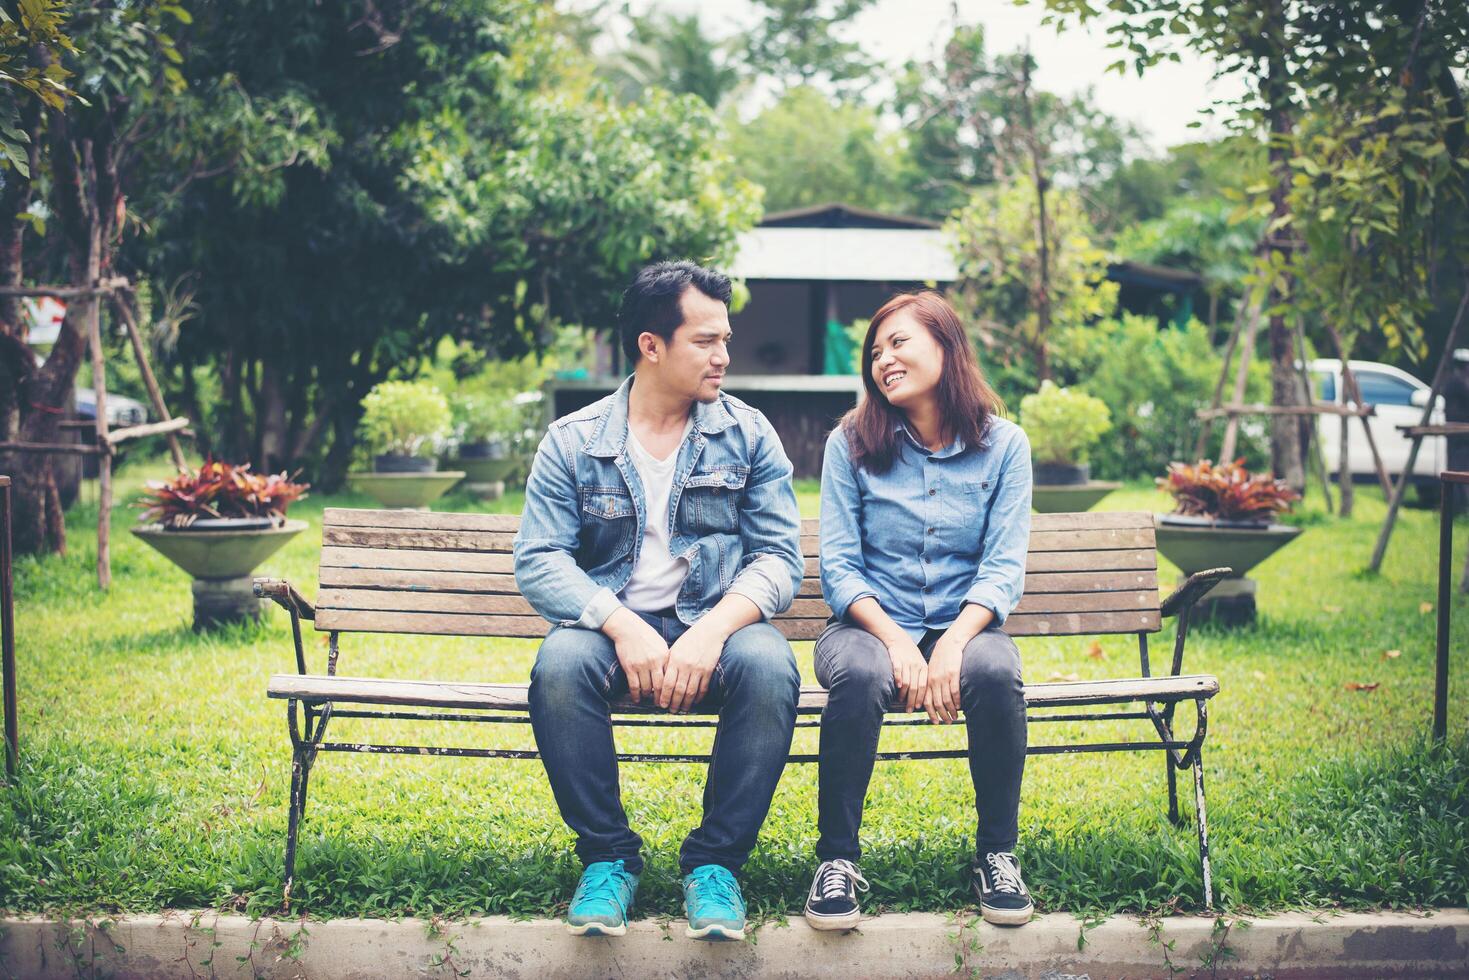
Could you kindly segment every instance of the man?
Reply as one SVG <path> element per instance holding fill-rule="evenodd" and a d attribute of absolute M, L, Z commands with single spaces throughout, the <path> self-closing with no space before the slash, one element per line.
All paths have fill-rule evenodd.
<path fill-rule="evenodd" d="M 554 423 L 538 448 L 527 485 L 524 515 L 514 551 L 517 582 L 524 596 L 553 626 L 530 673 L 530 715 L 538 747 L 563 818 L 575 833 L 584 871 L 570 904 L 567 923 L 573 935 L 623 935 L 642 867 L 639 836 L 630 829 L 621 801 L 608 702 L 627 696 L 679 713 L 703 702 L 720 706 L 720 722 L 704 794 L 703 821 L 686 839 L 679 855 L 690 938 L 743 939 L 746 907 L 735 877 L 755 843 L 790 748 L 800 680 L 789 643 L 767 620 L 790 605 L 803 573 L 791 464 L 770 424 L 759 412 L 719 390 L 729 361 L 729 278 L 686 261 L 660 263 L 641 270 L 623 296 L 617 324 L 634 372 L 615 393 Z"/>

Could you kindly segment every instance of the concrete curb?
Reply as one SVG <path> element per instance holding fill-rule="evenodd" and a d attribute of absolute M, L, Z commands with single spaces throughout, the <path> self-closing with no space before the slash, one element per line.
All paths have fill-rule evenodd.
<path fill-rule="evenodd" d="M 1059 980 L 1185 976 L 1310 978 L 1469 977 L 1469 911 L 1454 908 L 1425 915 L 1386 913 L 1329 915 L 1287 914 L 1251 920 L 1172 917 L 1151 926 L 1131 916 L 1110 919 L 1083 931 L 1078 919 L 1061 913 L 1044 915 L 1017 930 L 933 914 L 892 914 L 869 918 L 857 933 L 813 933 L 800 918 L 760 927 L 753 942 L 712 944 L 687 940 L 680 920 L 637 922 L 621 939 L 577 939 L 555 920 L 515 921 L 497 916 L 444 923 L 347 919 L 301 922 L 182 912 L 83 921 L 27 918 L 0 919 L 0 976 L 38 980 L 98 976 L 119 978 L 315 978 L 327 980 L 391 977 L 583 978 L 588 977 L 972 977 Z"/>

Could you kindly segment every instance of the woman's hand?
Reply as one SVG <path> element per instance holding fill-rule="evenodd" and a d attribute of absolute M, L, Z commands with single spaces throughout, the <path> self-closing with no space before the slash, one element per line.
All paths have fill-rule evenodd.
<path fill-rule="evenodd" d="M 932 650 L 928 666 L 928 674 L 923 706 L 934 723 L 952 723 L 958 720 L 960 709 L 960 669 L 962 664 L 964 645 L 946 634 L 938 639 Z"/>
<path fill-rule="evenodd" d="M 927 684 L 928 666 L 916 644 L 904 634 L 900 634 L 901 638 L 896 638 L 885 645 L 892 662 L 895 682 L 907 712 L 916 711 L 921 704 Z"/>

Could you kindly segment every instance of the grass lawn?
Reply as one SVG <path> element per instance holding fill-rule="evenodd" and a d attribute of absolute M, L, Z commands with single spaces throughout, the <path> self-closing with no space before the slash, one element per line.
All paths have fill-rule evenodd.
<path fill-rule="evenodd" d="M 290 760 L 283 704 L 264 698 L 268 674 L 293 669 L 288 619 L 277 609 L 263 626 L 196 635 L 189 628 L 189 578 L 125 532 L 136 513 L 122 507 L 114 518 L 112 591 L 99 595 L 93 578 L 96 508 L 83 503 L 69 516 L 70 554 L 18 563 L 16 580 L 23 773 L 0 810 L 0 911 L 86 913 L 208 907 L 266 913 L 279 906 Z M 1469 714 L 1462 696 L 1451 700 L 1451 750 L 1434 754 L 1424 747 L 1431 707 L 1437 512 L 1405 510 L 1381 576 L 1363 573 L 1384 508 L 1380 494 L 1362 491 L 1355 520 L 1341 522 L 1308 505 L 1298 517 L 1307 532 L 1258 569 L 1260 622 L 1252 629 L 1191 634 L 1185 669 L 1219 676 L 1205 752 L 1217 902 L 1233 912 L 1300 907 L 1463 906 L 1469 896 Z M 579 872 L 539 763 L 325 754 L 318 760 L 302 837 L 294 910 L 321 916 L 558 912 Z M 1019 853 L 1041 909 L 1090 912 L 1198 907 L 1201 893 L 1194 832 L 1167 824 L 1163 759 L 1142 753 L 1030 758 L 1025 775 Z M 972 793 L 962 760 L 878 764 L 865 817 L 863 868 L 873 885 L 868 908 L 947 910 L 970 904 L 964 870 L 973 835 Z M 703 767 L 634 765 L 623 767 L 624 800 L 650 858 L 638 905 L 642 915 L 678 913 L 676 849 L 698 810 Z M 346 636 L 340 668 L 344 674 L 524 682 L 536 643 L 383 636 Z M 788 768 L 747 874 L 746 894 L 756 915 L 798 912 L 814 862 L 815 766 Z M 1135 645 L 1113 637 L 1089 658 L 1090 638 L 1021 639 L 1027 678 L 1135 676 Z M 531 746 L 529 727 L 402 724 L 386 729 L 342 718 L 329 737 Z M 263 568 L 314 594 L 323 505 L 371 505 L 364 497 L 316 495 L 292 510 L 313 526 Z M 711 732 L 629 732 L 619 736 L 623 749 L 708 748 Z M 1457 693 L 1469 682 L 1469 601 L 1456 596 L 1452 665 Z M 962 746 L 963 728 L 893 730 L 883 736 L 885 747 Z M 1168 510 L 1164 495 L 1137 484 L 1109 497 L 1106 508 Z M 1083 730 L 1065 723 L 1031 727 L 1032 743 L 1060 741 Z M 806 682 L 812 683 L 810 643 L 795 646 Z M 815 484 L 801 484 L 802 511 L 816 514 Z M 316 669 L 324 669 L 325 635 L 310 634 Z M 121 479 L 124 500 L 147 472 L 130 468 Z M 816 733 L 797 732 L 797 749 L 814 752 Z M 451 496 L 440 509 L 481 507 Z M 516 513 L 513 494 L 491 508 Z M 1153 648 L 1171 650 L 1171 626 Z"/>

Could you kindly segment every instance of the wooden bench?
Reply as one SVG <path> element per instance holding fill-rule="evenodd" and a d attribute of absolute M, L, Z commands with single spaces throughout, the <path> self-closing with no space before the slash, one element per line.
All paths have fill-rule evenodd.
<path fill-rule="evenodd" d="M 397 755 L 537 758 L 533 750 L 406 745 L 324 740 L 329 721 L 338 718 L 528 723 L 527 685 L 349 677 L 338 675 L 339 636 L 351 632 L 541 638 L 551 628 L 518 592 L 513 573 L 512 543 L 520 521 L 516 516 L 328 508 L 324 515 L 318 598 L 314 606 L 284 580 L 256 579 L 254 591 L 290 612 L 297 673 L 272 675 L 267 695 L 285 700 L 293 757 L 285 863 L 285 898 L 289 904 L 300 820 L 305 812 L 309 777 L 318 752 L 361 752 Z M 1140 655 L 1140 676 L 1113 680 L 1026 684 L 1025 694 L 1032 722 L 1138 720 L 1149 737 L 1130 741 L 1029 746 L 1029 754 L 1154 750 L 1165 754 L 1169 817 L 1178 823 L 1177 769 L 1193 769 L 1196 822 L 1205 907 L 1213 904 L 1201 752 L 1207 729 L 1207 702 L 1219 689 L 1214 676 L 1181 674 L 1190 609 L 1229 569 L 1198 573 L 1160 604 L 1153 516 L 1147 513 L 1035 514 L 1029 544 L 1024 598 L 1004 626 L 1013 637 L 1135 634 Z M 801 531 L 806 576 L 791 608 L 773 621 L 790 640 L 814 640 L 830 617 L 818 583 L 818 522 L 806 520 Z M 614 705 L 616 724 L 669 727 L 716 725 L 712 709 L 675 717 L 648 705 L 623 702 Z M 1147 640 L 1165 617 L 1179 617 L 1168 673 L 1153 676 Z M 302 619 L 329 633 L 325 674 L 309 673 L 302 642 Z M 964 758 L 964 749 L 880 752 L 879 760 Z M 1192 701 L 1197 725 L 1187 739 L 1175 734 L 1173 720 L 1178 704 Z M 799 715 L 819 715 L 827 696 L 819 687 L 801 689 Z M 624 761 L 698 762 L 705 754 L 619 754 Z M 889 719 L 888 725 L 929 725 L 925 714 Z M 816 762 L 815 754 L 792 754 L 790 762 Z M 819 719 L 798 719 L 798 727 L 817 727 Z"/>

